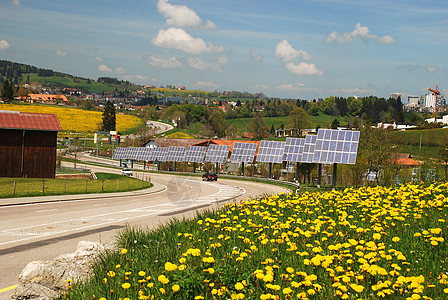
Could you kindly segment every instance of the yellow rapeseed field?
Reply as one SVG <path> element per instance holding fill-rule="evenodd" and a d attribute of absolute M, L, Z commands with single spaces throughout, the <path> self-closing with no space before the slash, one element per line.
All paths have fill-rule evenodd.
<path fill-rule="evenodd" d="M 94 132 L 98 130 L 102 121 L 102 112 L 94 111 L 89 111 L 76 108 L 64 107 L 60 106 L 28 105 L 0 104 L 0 110 L 39 113 L 56 114 L 64 131 L 77 132 Z M 142 120 L 136 116 L 117 114 L 116 117 L 117 130 L 121 132 L 134 128 L 141 124 Z"/>

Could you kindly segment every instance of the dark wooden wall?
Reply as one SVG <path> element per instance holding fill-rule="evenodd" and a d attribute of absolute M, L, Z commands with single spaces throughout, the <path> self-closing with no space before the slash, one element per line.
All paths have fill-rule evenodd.
<path fill-rule="evenodd" d="M 57 132 L 49 131 L 29 131 L 25 130 L 25 135 L 23 136 L 23 130 L 18 130 L 0 129 L 0 177 L 48 178 L 55 178 L 56 162 L 57 136 Z M 22 144 L 25 145 L 22 152 Z M 23 151 L 23 160 L 22 158 Z"/>

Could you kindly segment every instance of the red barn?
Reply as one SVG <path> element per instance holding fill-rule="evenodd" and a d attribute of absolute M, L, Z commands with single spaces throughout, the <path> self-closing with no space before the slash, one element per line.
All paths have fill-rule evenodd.
<path fill-rule="evenodd" d="M 8 111 L 0 111 L 0 177 L 33 178 L 54 178 L 56 170 L 57 132 L 63 130 L 56 115 L 52 114 L 27 113 Z"/>

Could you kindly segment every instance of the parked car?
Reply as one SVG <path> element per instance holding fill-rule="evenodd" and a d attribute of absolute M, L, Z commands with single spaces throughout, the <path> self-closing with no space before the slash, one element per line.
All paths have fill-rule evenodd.
<path fill-rule="evenodd" d="M 204 181 L 217 181 L 218 177 L 219 176 L 215 173 L 210 173 L 208 172 L 203 174 L 202 179 Z"/>
<path fill-rule="evenodd" d="M 123 168 L 121 172 L 122 175 L 125 176 L 132 176 L 133 174 L 132 170 L 128 168 Z"/>

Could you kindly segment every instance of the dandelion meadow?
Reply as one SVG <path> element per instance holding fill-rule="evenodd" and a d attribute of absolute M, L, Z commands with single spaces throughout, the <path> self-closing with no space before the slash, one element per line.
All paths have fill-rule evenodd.
<path fill-rule="evenodd" d="M 422 183 L 387 187 L 375 187 L 349 188 L 342 191 L 279 195 L 230 204 L 214 212 L 204 212 L 191 220 L 175 220 L 156 230 L 146 231 L 136 228 L 129 228 L 121 233 L 117 240 L 120 250 L 106 254 L 95 270 L 95 275 L 86 284 L 74 284 L 61 299 L 288 299 L 448 299 L 447 243 L 447 205 L 448 183 L 435 183 L 426 185 Z"/>
<path fill-rule="evenodd" d="M 77 132 L 94 132 L 98 130 L 99 126 L 102 122 L 102 112 L 96 111 L 89 111 L 76 108 L 63 107 L 59 106 L 35 105 L 24 105 L 4 104 L 0 104 L 0 110 L 4 110 L 26 112 L 39 113 L 56 114 L 64 131 Z M 116 120 L 117 130 L 121 132 L 137 127 L 142 124 L 141 119 L 135 116 L 120 114 L 116 114 Z"/>

